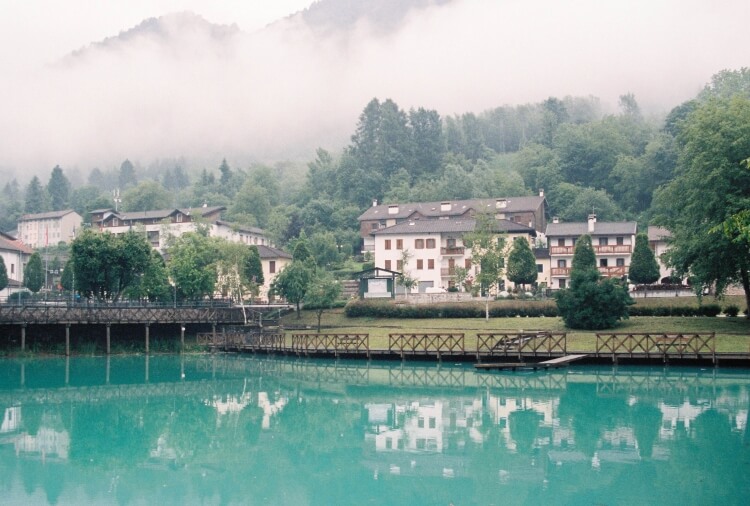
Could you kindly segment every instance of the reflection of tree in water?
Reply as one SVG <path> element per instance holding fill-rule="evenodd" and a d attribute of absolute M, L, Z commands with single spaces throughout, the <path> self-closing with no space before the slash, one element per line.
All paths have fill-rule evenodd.
<path fill-rule="evenodd" d="M 641 458 L 651 458 L 653 451 L 653 447 L 659 436 L 662 418 L 661 410 L 655 406 L 639 400 L 635 405 L 631 407 L 630 425 L 632 426 L 638 444 L 639 454 Z"/>
<path fill-rule="evenodd" d="M 532 451 L 536 437 L 538 433 L 540 421 L 543 417 L 539 412 L 529 409 L 511 412 L 508 418 L 509 428 L 511 436 L 516 443 L 516 448 L 519 453 L 529 453 Z"/>

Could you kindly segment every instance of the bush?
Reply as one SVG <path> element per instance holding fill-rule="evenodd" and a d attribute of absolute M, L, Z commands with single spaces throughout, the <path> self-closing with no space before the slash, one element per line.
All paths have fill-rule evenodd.
<path fill-rule="evenodd" d="M 613 279 L 598 280 L 598 273 L 591 271 L 591 273 L 583 272 L 581 276 L 577 279 L 578 283 L 571 283 L 573 288 L 561 290 L 555 294 L 555 297 L 560 315 L 568 328 L 593 330 L 613 328 L 620 319 L 625 319 L 629 317 L 628 305 L 633 304 L 626 288 Z"/>
<path fill-rule="evenodd" d="M 723 312 L 728 316 L 730 317 L 734 317 L 738 316 L 739 312 L 739 307 L 735 305 L 727 305 L 729 306 L 725 307 Z"/>
<path fill-rule="evenodd" d="M 721 307 L 717 304 L 707 304 L 699 307 L 698 310 L 698 315 L 703 316 L 711 317 L 715 317 L 721 313 Z"/>
<path fill-rule="evenodd" d="M 346 306 L 345 313 L 347 317 L 407 318 L 485 318 L 484 304 L 476 302 L 454 303 L 418 304 L 397 304 L 392 301 L 357 300 L 349 302 Z M 490 316 L 495 318 L 523 316 L 528 317 L 557 317 L 557 309 L 552 301 L 504 301 L 490 304 Z"/>

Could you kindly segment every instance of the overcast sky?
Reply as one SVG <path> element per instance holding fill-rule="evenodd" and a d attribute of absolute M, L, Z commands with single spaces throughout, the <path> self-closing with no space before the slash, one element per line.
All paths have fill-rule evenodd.
<path fill-rule="evenodd" d="M 346 33 L 321 38 L 294 19 L 265 30 L 264 26 L 311 5 L 310 0 L 0 0 L 0 184 L 15 175 L 23 185 L 32 173 L 46 177 L 55 164 L 87 174 L 92 167 L 111 168 L 128 158 L 146 167 L 155 158 L 190 157 L 215 168 L 225 156 L 234 167 L 252 160 L 272 161 L 289 157 L 309 161 L 318 145 L 337 153 L 354 130 L 358 116 L 370 98 L 392 98 L 403 108 L 425 106 L 446 115 L 482 111 L 496 106 L 539 102 L 550 96 L 595 96 L 612 108 L 620 95 L 633 92 L 644 110 L 663 112 L 694 96 L 716 71 L 750 66 L 747 38 L 750 0 L 460 0 L 411 15 L 397 31 L 385 34 L 363 24 Z M 169 43 L 153 39 L 130 41 L 123 50 L 94 50 L 71 65 L 62 63 L 71 52 L 132 28 L 145 19 L 189 10 L 216 24 L 236 25 L 245 33 L 222 46 L 174 21 L 168 25 Z"/>

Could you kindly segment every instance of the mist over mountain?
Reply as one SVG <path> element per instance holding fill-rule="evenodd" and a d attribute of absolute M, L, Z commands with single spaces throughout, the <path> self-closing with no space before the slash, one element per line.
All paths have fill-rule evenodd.
<path fill-rule="evenodd" d="M 442 116 L 481 111 L 501 105 L 539 102 L 551 96 L 596 96 L 613 109 L 619 95 L 633 93 L 645 111 L 667 111 L 695 94 L 719 69 L 748 66 L 742 24 L 750 10 L 745 4 L 726 0 L 708 4 L 699 0 L 614 3 L 584 0 L 573 7 L 549 0 L 488 2 L 480 0 L 323 0 L 251 34 L 235 26 L 214 24 L 197 13 L 184 12 L 152 18 L 105 39 L 60 56 L 58 62 L 30 73 L 14 73 L 0 81 L 3 113 L 0 117 L 0 177 L 48 173 L 57 163 L 67 170 L 114 167 L 127 158 L 146 165 L 154 159 L 184 157 L 193 167 L 216 166 L 224 157 L 235 167 L 257 161 L 310 160 L 318 146 L 336 152 L 348 143 L 360 112 L 373 97 L 390 98 L 406 109 L 422 106 L 438 110 Z"/>

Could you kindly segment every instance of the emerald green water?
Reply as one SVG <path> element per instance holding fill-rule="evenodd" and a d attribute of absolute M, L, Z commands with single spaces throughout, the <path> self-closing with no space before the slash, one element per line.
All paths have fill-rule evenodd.
<path fill-rule="evenodd" d="M 471 366 L 251 358 L 219 356 L 46 359 L 0 362 L 0 504 L 177 504 L 382 505 L 641 504 L 746 504 L 750 495 L 750 371 L 705 369 L 583 368 L 531 373 L 475 373 Z"/>

